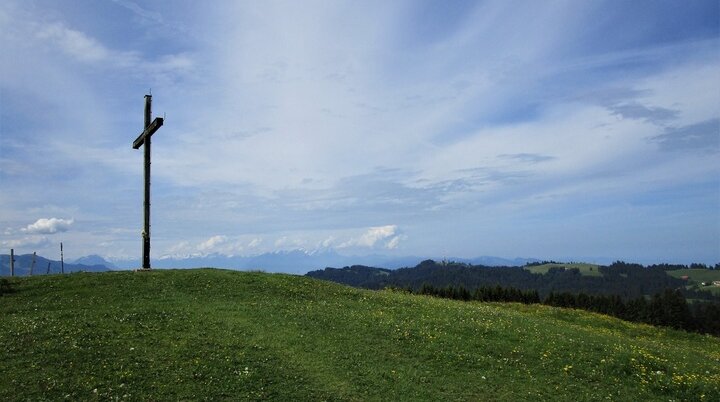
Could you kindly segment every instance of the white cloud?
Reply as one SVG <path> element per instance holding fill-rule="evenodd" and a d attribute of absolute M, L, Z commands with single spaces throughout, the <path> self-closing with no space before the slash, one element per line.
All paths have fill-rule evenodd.
<path fill-rule="evenodd" d="M 254 238 L 248 243 L 247 247 L 251 249 L 259 247 L 263 240 L 261 239 L 263 238 Z"/>
<path fill-rule="evenodd" d="M 398 246 L 401 239 L 401 236 L 395 236 L 386 244 L 386 248 L 391 249 L 396 249 Z"/>
<path fill-rule="evenodd" d="M 335 242 L 336 238 L 334 236 L 330 236 L 318 243 L 318 248 L 328 248 L 332 246 Z"/>
<path fill-rule="evenodd" d="M 53 234 L 59 232 L 65 232 L 69 230 L 70 226 L 74 223 L 74 219 L 44 218 L 40 218 L 35 223 L 28 225 L 26 228 L 20 229 L 24 232 L 34 234 Z"/>
<path fill-rule="evenodd" d="M 219 246 L 227 242 L 228 238 L 223 235 L 217 235 L 211 237 L 197 246 L 198 250 L 202 252 L 216 251 Z"/>
<path fill-rule="evenodd" d="M 172 257 L 196 255 L 203 255 L 211 253 L 217 253 L 227 255 L 234 255 L 245 252 L 250 253 L 258 251 L 259 247 L 262 243 L 262 238 L 245 235 L 235 236 L 215 235 L 203 240 L 194 239 L 180 241 L 166 246 L 162 245 L 158 245 L 158 249 L 163 250 L 160 254 L 164 257 Z"/>
<path fill-rule="evenodd" d="M 353 247 L 357 247 L 372 248 L 386 240 L 390 239 L 384 246 L 387 248 L 396 248 L 400 239 L 396 234 L 398 228 L 397 225 L 385 225 L 387 226 L 372 227 L 360 236 L 349 240 L 343 243 L 338 246 L 339 249 Z"/>

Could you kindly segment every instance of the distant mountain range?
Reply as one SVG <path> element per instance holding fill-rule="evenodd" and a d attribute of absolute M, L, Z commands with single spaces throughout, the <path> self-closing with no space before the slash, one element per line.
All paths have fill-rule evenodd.
<path fill-rule="evenodd" d="M 102 272 L 109 271 L 111 264 L 98 256 L 90 256 L 71 262 L 66 262 L 63 264 L 59 261 L 51 260 L 37 255 L 33 266 L 33 254 L 24 254 L 22 255 L 15 255 L 14 276 L 25 276 L 30 275 L 32 269 L 32 275 L 37 275 L 54 274 L 63 272 L 67 273 L 78 272 Z M 0 257 L 0 276 L 11 276 L 10 258 L 10 254 L 2 254 Z"/>
<path fill-rule="evenodd" d="M 106 260 L 102 257 L 98 255 L 90 255 L 88 256 L 82 257 L 74 261 L 73 260 L 74 264 L 78 264 L 88 266 L 103 266 L 111 270 L 119 268 L 114 264 Z"/>
<path fill-rule="evenodd" d="M 151 261 L 152 268 L 186 268 L 209 267 L 243 270 L 261 270 L 269 272 L 281 272 L 295 274 L 304 274 L 312 270 L 322 269 L 328 267 L 341 267 L 355 265 L 362 265 L 392 269 L 415 266 L 422 261 L 429 258 L 425 256 L 391 256 L 381 255 L 347 256 L 339 254 L 331 250 L 308 251 L 298 249 L 289 251 L 280 251 L 251 256 L 230 256 L 219 254 L 214 254 L 191 256 L 166 257 Z M 504 259 L 499 257 L 485 256 L 470 259 L 462 258 L 446 258 L 446 260 L 486 266 L 522 266 L 529 262 L 537 262 L 537 259 L 527 258 Z M 120 268 L 137 268 L 141 262 L 137 260 L 115 260 L 114 264 Z"/>

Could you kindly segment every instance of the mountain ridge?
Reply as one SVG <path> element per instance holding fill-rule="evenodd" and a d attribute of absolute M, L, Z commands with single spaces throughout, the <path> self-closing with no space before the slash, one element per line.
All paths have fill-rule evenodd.
<path fill-rule="evenodd" d="M 151 265 L 155 268 L 185 268 L 208 267 L 241 270 L 261 270 L 269 272 L 279 272 L 295 274 L 304 274 L 310 271 L 335 266 L 365 265 L 393 269 L 415 266 L 422 261 L 433 258 L 424 256 L 402 255 L 397 256 L 376 254 L 353 256 L 342 255 L 332 250 L 314 250 L 295 249 L 291 250 L 282 250 L 247 256 L 237 255 L 227 255 L 215 253 L 181 256 L 167 256 L 151 260 Z M 444 258 L 447 260 L 477 265 L 496 266 L 521 266 L 531 262 L 540 262 L 535 258 L 516 258 L 512 259 L 490 256 L 482 256 L 471 258 Z M 139 260 L 113 260 L 114 264 L 122 269 L 135 268 L 139 266 Z"/>

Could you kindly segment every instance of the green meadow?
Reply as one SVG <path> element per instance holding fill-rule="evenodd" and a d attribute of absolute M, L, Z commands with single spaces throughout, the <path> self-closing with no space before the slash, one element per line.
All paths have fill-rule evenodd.
<path fill-rule="evenodd" d="M 550 263 L 534 266 L 528 266 L 523 268 L 533 273 L 540 274 L 545 274 L 552 268 L 578 269 L 580 274 L 588 276 L 602 276 L 602 273 L 598 269 L 598 265 L 593 264 L 581 263 Z"/>
<path fill-rule="evenodd" d="M 8 278 L 12 292 L 0 295 L 0 400 L 365 400 L 597 401 L 720 400 L 720 338 L 630 323 L 597 314 L 533 305 L 453 301 L 392 291 L 360 290 L 299 276 L 206 269 L 193 269 Z"/>

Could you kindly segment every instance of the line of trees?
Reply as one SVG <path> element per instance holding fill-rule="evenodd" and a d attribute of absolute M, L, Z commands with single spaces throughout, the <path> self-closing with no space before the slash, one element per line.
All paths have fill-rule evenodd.
<path fill-rule="evenodd" d="M 589 295 L 585 293 L 552 292 L 542 300 L 536 290 L 523 290 L 511 287 L 485 286 L 470 290 L 462 286 L 435 287 L 426 283 L 417 290 L 407 289 L 411 293 L 467 301 L 502 302 L 515 302 L 527 304 L 542 304 L 556 307 L 580 309 L 612 316 L 628 321 L 675 328 L 693 332 L 706 333 L 720 337 L 720 303 L 696 302 L 689 305 L 680 291 L 667 289 L 662 292 L 654 294 L 650 299 L 640 297 L 624 301 L 619 295 Z"/>
<path fill-rule="evenodd" d="M 418 291 L 413 293 L 467 301 L 471 300 L 489 302 L 515 302 L 527 304 L 540 303 L 541 301 L 539 294 L 536 290 L 522 290 L 510 287 L 492 286 L 485 286 L 477 288 L 472 292 L 461 286 L 451 286 L 436 288 L 428 284 L 424 284 Z"/>

